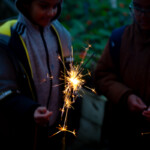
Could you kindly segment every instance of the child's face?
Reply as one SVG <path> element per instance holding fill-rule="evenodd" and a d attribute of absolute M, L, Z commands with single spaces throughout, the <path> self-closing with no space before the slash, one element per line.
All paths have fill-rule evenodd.
<path fill-rule="evenodd" d="M 58 9 L 58 7 L 57 7 L 61 0 L 33 0 L 31 4 L 29 5 L 31 6 L 27 6 L 28 8 L 28 13 L 32 22 L 38 25 L 43 27 L 47 25 L 48 25 L 48 22 L 49 24 L 51 20 L 56 16 Z"/>

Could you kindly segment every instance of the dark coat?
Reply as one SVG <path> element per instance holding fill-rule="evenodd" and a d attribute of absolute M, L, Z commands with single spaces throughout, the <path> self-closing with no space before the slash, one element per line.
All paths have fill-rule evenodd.
<path fill-rule="evenodd" d="M 120 54 L 119 58 L 120 60 L 119 69 L 113 61 L 112 57 L 110 53 L 109 40 L 98 63 L 95 72 L 95 83 L 96 89 L 99 94 L 104 94 L 108 99 L 108 105 L 106 105 L 106 108 L 104 124 L 104 128 L 106 132 L 110 138 L 111 146 L 115 149 L 145 149 L 149 144 L 150 137 L 149 135 L 141 137 L 142 132 L 150 132 L 150 123 L 143 117 L 141 113 L 132 113 L 128 111 L 127 103 L 127 99 L 130 94 L 134 94 L 140 97 L 147 106 L 148 108 L 150 105 L 150 33 L 142 34 L 142 33 L 136 24 L 131 24 L 126 27 L 123 34 L 121 41 Z"/>

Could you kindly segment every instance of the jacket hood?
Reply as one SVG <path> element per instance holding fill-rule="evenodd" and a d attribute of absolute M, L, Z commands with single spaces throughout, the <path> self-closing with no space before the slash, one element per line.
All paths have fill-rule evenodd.
<path fill-rule="evenodd" d="M 22 5 L 21 4 L 25 1 L 30 1 L 28 0 L 15 0 L 15 4 L 17 8 L 19 11 L 20 12 L 28 18 L 27 15 L 26 16 L 24 9 L 23 11 L 23 7 L 21 7 Z M 59 17 L 61 13 L 61 9 L 63 0 L 61 0 L 58 6 L 58 11 L 56 15 L 53 19 L 54 20 L 55 20 Z"/>

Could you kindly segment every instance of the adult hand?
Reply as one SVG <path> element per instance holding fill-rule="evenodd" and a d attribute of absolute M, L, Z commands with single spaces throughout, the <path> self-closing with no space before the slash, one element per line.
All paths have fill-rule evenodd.
<path fill-rule="evenodd" d="M 50 117 L 52 114 L 52 112 L 48 111 L 46 107 L 41 107 L 41 106 L 37 108 L 34 113 L 34 118 L 36 123 L 41 126 L 46 126 L 48 122 Z"/>
<path fill-rule="evenodd" d="M 133 94 L 131 94 L 130 96 L 129 94 L 127 101 L 128 107 L 131 112 L 140 112 L 144 111 L 147 107 L 142 100 L 142 99 L 137 96 Z"/>
<path fill-rule="evenodd" d="M 150 121 L 150 105 L 147 110 L 144 110 L 142 114 L 146 119 L 148 121 Z"/>

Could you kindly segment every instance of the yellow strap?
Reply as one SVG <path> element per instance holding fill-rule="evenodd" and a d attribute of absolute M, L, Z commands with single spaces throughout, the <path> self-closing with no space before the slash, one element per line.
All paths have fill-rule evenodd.
<path fill-rule="evenodd" d="M 27 58 L 29 63 L 29 66 L 31 71 L 32 79 L 33 77 L 33 73 L 31 65 L 31 63 L 28 51 L 24 41 L 23 42 L 23 37 L 22 39 L 21 35 L 19 35 L 20 38 L 26 53 Z"/>
<path fill-rule="evenodd" d="M 20 62 L 20 64 L 24 71 L 27 77 L 28 82 L 29 86 L 32 96 L 33 99 L 36 100 L 33 90 L 31 84 L 28 74 L 26 71 L 26 70 L 22 64 Z"/>

